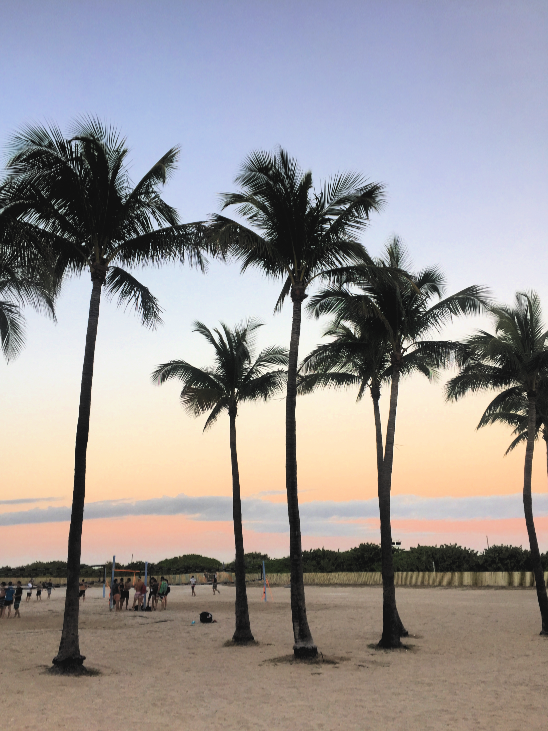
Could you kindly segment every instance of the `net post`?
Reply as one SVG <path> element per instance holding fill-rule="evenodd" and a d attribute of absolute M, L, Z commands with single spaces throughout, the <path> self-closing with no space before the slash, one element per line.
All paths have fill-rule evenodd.
<path fill-rule="evenodd" d="M 147 589 L 147 585 L 148 567 L 148 563 L 149 562 L 145 561 L 145 576 L 144 580 L 145 586 L 145 590 L 143 600 L 143 611 L 147 610 L 146 609 Z"/>
<path fill-rule="evenodd" d="M 114 582 L 115 566 L 115 556 L 113 556 L 112 568 L 111 583 L 111 588 L 109 604 L 110 611 L 112 611 L 113 605 L 113 597 L 112 590 Z"/>
<path fill-rule="evenodd" d="M 267 597 L 266 588 L 267 588 L 266 581 L 266 577 L 265 564 L 264 559 L 262 563 L 263 567 L 263 571 L 264 591 L 264 599 L 265 603 L 267 601 Z"/>
<path fill-rule="evenodd" d="M 103 584 L 103 599 L 105 598 L 106 594 L 106 563 L 103 567 L 104 571 Z"/>

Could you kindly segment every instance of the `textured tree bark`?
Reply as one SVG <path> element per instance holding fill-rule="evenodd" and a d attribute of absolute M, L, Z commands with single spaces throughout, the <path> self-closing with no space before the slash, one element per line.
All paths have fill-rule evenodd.
<path fill-rule="evenodd" d="M 85 494 L 86 461 L 90 416 L 94 359 L 101 295 L 101 289 L 106 277 L 107 267 L 102 265 L 93 265 L 91 273 L 92 284 L 81 385 L 79 411 L 76 434 L 74 479 L 72 508 L 68 542 L 67 582 L 63 629 L 58 653 L 52 662 L 56 668 L 65 672 L 79 672 L 86 657 L 80 654 L 78 629 L 79 615 L 79 580 L 81 549 L 81 538 L 84 512 Z"/>
<path fill-rule="evenodd" d="M 536 416 L 536 394 L 528 394 L 528 434 L 525 458 L 524 471 L 523 505 L 531 553 L 531 557 L 542 624 L 541 635 L 548 635 L 548 597 L 545 584 L 540 552 L 534 523 L 531 486 L 535 436 Z"/>
<path fill-rule="evenodd" d="M 291 597 L 292 622 L 295 642 L 293 648 L 295 658 L 314 658 L 318 652 L 309 628 L 306 609 L 303 575 L 302 553 L 297 481 L 296 434 L 296 415 L 297 370 L 302 308 L 302 302 L 306 296 L 304 287 L 292 287 L 291 296 L 293 303 L 293 311 L 287 382 L 286 413 L 286 484 L 290 537 Z"/>
<path fill-rule="evenodd" d="M 383 631 L 379 646 L 386 648 L 396 648 L 401 646 L 400 636 L 405 632 L 397 611 L 395 594 L 390 507 L 390 497 L 394 439 L 400 373 L 398 365 L 394 363 L 392 372 L 390 402 L 382 472 L 378 481 L 378 489 L 381 535 L 381 542 L 383 594 Z"/>
<path fill-rule="evenodd" d="M 245 558 L 243 538 L 241 501 L 239 472 L 236 439 L 236 424 L 237 408 L 234 404 L 229 410 L 230 426 L 230 443 L 233 490 L 233 516 L 235 547 L 235 584 L 236 590 L 235 613 L 235 630 L 232 640 L 237 643 L 242 644 L 254 641 L 250 626 L 245 577 Z"/>

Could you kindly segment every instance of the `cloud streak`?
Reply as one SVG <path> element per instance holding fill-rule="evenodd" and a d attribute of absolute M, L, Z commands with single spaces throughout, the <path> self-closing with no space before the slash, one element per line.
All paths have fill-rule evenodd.
<path fill-rule="evenodd" d="M 0 500 L 0 505 L 6 505 L 27 504 L 41 502 L 49 502 L 58 501 L 64 499 L 61 497 L 36 497 L 32 498 L 20 498 L 16 499 Z"/>
<path fill-rule="evenodd" d="M 410 495 L 395 495 L 392 499 L 392 518 L 397 519 L 472 521 L 515 518 L 523 518 L 521 494 L 468 497 L 443 497 L 429 498 Z M 88 503 L 85 509 L 85 520 L 123 518 L 150 515 L 164 516 L 181 515 L 195 521 L 230 521 L 232 517 L 232 498 L 225 496 L 192 497 L 180 494 L 145 500 L 111 500 Z M 302 534 L 313 536 L 361 536 L 365 538 L 377 532 L 377 526 L 369 522 L 378 520 L 378 499 L 359 501 L 313 501 L 301 504 Z M 269 500 L 254 497 L 243 500 L 243 513 L 245 528 L 260 533 L 288 533 L 287 510 L 285 503 L 274 503 Z M 65 522 L 70 521 L 70 506 L 49 506 L 0 514 L 0 526 Z M 548 494 L 536 494 L 534 498 L 534 509 L 537 517 L 548 515 Z"/>

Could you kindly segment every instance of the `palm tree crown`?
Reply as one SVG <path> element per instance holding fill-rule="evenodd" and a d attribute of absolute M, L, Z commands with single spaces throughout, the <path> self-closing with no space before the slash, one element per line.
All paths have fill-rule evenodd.
<path fill-rule="evenodd" d="M 255 320 L 250 320 L 232 329 L 223 323 L 212 331 L 200 322 L 194 322 L 194 332 L 200 333 L 214 349 L 215 366 L 201 369 L 179 359 L 159 366 L 150 377 L 158 385 L 172 379 L 183 381 L 184 387 L 180 395 L 182 405 L 191 415 L 199 416 L 209 412 L 203 430 L 212 426 L 223 411 L 236 413 L 240 403 L 247 401 L 268 400 L 282 387 L 285 381 L 287 361 L 287 350 L 276 346 L 265 348 L 254 359 L 254 345 L 256 330 L 263 325 Z"/>
<path fill-rule="evenodd" d="M 416 273 L 411 272 L 406 251 L 399 237 L 394 237 L 386 246 L 384 256 L 372 260 L 374 266 L 359 266 L 348 268 L 337 282 L 326 287 L 311 298 L 308 308 L 317 318 L 323 314 L 335 315 L 335 322 L 369 320 L 368 328 L 381 329 L 393 352 L 392 360 L 403 370 L 411 366 L 410 360 L 416 359 L 418 368 L 423 357 L 431 358 L 440 366 L 448 364 L 455 346 L 446 340 L 433 342 L 428 339 L 432 331 L 438 331 L 455 316 L 480 313 L 487 301 L 487 291 L 484 287 L 473 285 L 447 297 L 443 296 L 445 292 L 445 277 L 436 267 L 428 267 Z"/>
<path fill-rule="evenodd" d="M 495 323 L 495 334 L 481 330 L 466 339 L 460 352 L 459 359 L 462 366 L 459 374 L 448 382 L 447 389 L 448 398 L 456 400 L 467 393 L 485 390 L 501 390 L 500 394 L 494 399 L 489 408 L 495 409 L 509 398 L 519 398 L 535 392 L 548 366 L 548 333 L 542 321 L 542 312 L 539 298 L 536 293 L 516 293 L 514 307 L 500 305 L 491 307 L 489 311 Z"/>
<path fill-rule="evenodd" d="M 131 267 L 148 263 L 159 264 L 168 259 L 189 259 L 191 263 L 203 266 L 201 228 L 200 224 L 181 224 L 176 210 L 162 199 L 158 190 L 174 171 L 178 155 L 178 147 L 170 148 L 133 188 L 127 164 L 129 149 L 117 131 L 104 125 L 94 117 L 77 121 L 68 140 L 57 127 L 29 127 L 12 137 L 6 179 L 0 198 L 0 216 L 25 226 L 27 247 L 47 247 L 55 266 L 57 278 L 89 269 L 106 284 L 107 295 L 118 296 L 119 303 L 135 307 L 145 325 L 153 327 L 161 320 L 157 301 L 143 285 L 121 267 Z"/>
<path fill-rule="evenodd" d="M 356 236 L 368 225 L 370 212 L 380 210 L 384 201 L 384 187 L 377 183 L 369 183 L 358 174 L 345 173 L 334 176 L 316 192 L 313 187 L 312 173 L 302 171 L 296 160 L 281 148 L 273 154 L 261 151 L 250 153 L 235 181 L 240 187 L 240 192 L 222 195 L 223 209 L 235 205 L 240 216 L 250 224 L 251 229 L 220 215 L 213 216 L 210 233 L 219 246 L 242 263 L 242 272 L 251 266 L 257 267 L 269 276 L 284 279 L 284 285 L 277 305 L 278 309 L 293 287 L 305 289 L 315 277 L 349 263 L 368 261 L 366 253 Z"/>

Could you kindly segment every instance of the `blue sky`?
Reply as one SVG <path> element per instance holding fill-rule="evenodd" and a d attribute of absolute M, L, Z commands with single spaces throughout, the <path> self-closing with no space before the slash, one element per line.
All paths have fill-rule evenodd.
<path fill-rule="evenodd" d="M 446 273 L 450 291 L 474 283 L 489 285 L 496 297 L 508 301 L 517 289 L 535 289 L 547 301 L 548 161 L 548 5 L 544 2 L 365 1 L 269 2 L 18 2 L 4 5 L 0 30 L 0 68 L 2 75 L 0 146 L 22 125 L 51 120 L 68 130 L 75 116 L 93 114 L 123 130 L 131 148 L 135 181 L 172 145 L 181 144 L 180 168 L 165 190 L 165 197 L 178 208 L 184 221 L 200 220 L 218 209 L 218 193 L 230 191 L 242 160 L 252 149 L 284 146 L 320 181 L 341 170 L 354 170 L 387 186 L 387 208 L 373 219 L 362 241 L 374 255 L 394 232 L 402 236 L 417 267 L 438 263 Z M 287 344 L 290 312 L 271 314 L 280 287 L 251 272 L 240 278 L 237 267 L 213 264 L 207 276 L 180 268 L 144 271 L 140 276 L 160 298 L 166 325 L 156 333 L 144 332 L 134 317 L 104 303 L 99 327 L 90 442 L 89 500 L 146 500 L 166 494 L 229 495 L 229 474 L 223 468 L 198 484 L 182 477 L 178 483 L 169 475 L 200 470 L 201 443 L 226 461 L 225 435 L 220 427 L 207 436 L 179 410 L 176 387 L 153 390 L 148 377 L 155 364 L 180 356 L 205 365 L 209 354 L 190 329 L 195 318 L 213 325 L 221 318 L 231 324 L 253 315 L 266 323 L 259 342 Z M 0 365 L 4 420 L 0 424 L 0 442 L 5 448 L 2 500 L 57 495 L 69 504 L 76 412 L 90 284 L 86 277 L 68 283 L 59 304 L 57 326 L 29 312 L 28 345 L 16 362 Z M 519 492 L 520 458 L 508 458 L 507 478 L 499 475 L 509 434 L 501 430 L 492 441 L 474 432 L 482 404 L 461 407 L 443 406 L 441 384 L 427 387 L 411 383 L 408 405 L 402 395 L 400 473 L 394 488 L 420 496 L 448 495 L 440 462 L 429 468 L 428 453 L 448 453 L 463 472 L 461 496 Z M 430 448 L 410 482 L 404 447 L 411 447 L 413 392 L 424 414 L 436 413 L 446 426 L 459 413 L 458 445 L 452 432 Z M 338 448 L 350 451 L 350 461 L 374 460 L 368 433 L 342 436 Z M 333 397 L 319 394 L 315 403 L 341 425 L 359 417 L 350 395 L 336 414 Z M 318 414 L 304 401 L 298 413 L 301 444 L 318 431 Z M 283 454 L 266 410 L 260 412 L 265 457 Z M 252 439 L 256 433 L 242 415 L 242 458 L 252 460 L 262 451 Z M 302 353 L 317 344 L 323 323 L 307 321 L 303 330 Z M 251 473 L 243 494 L 283 487 L 276 476 L 261 486 Z M 145 453 L 156 472 L 139 484 Z M 451 334 L 467 333 L 477 322 L 456 324 Z M 315 455 L 308 449 L 298 458 L 303 471 Z M 373 474 L 369 468 L 355 467 L 358 483 Z M 478 468 L 483 458 L 487 482 L 476 484 Z M 356 500 L 356 488 L 339 494 L 341 500 Z M 362 498 L 371 499 L 373 487 L 368 482 Z M 500 470 L 489 477 L 488 463 Z"/>

